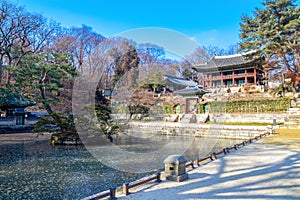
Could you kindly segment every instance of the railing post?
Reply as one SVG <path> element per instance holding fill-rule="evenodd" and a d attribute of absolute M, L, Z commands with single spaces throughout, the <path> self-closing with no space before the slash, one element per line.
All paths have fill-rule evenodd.
<path fill-rule="evenodd" d="M 199 162 L 198 157 L 195 161 L 195 165 L 199 166 Z"/>
<path fill-rule="evenodd" d="M 218 159 L 216 152 L 213 153 L 213 154 L 216 160 L 217 159 Z"/>
<path fill-rule="evenodd" d="M 123 194 L 125 194 L 127 196 L 129 193 L 129 183 L 127 182 L 125 183 L 123 183 Z"/>
<path fill-rule="evenodd" d="M 156 174 L 156 182 L 161 182 L 161 174 L 162 173 L 158 172 Z"/>
<path fill-rule="evenodd" d="M 224 154 L 227 154 L 226 148 L 223 149 Z"/>
<path fill-rule="evenodd" d="M 236 145 L 238 144 L 234 145 L 235 150 L 239 149 L 238 148 L 238 145 Z"/>
<path fill-rule="evenodd" d="M 115 200 L 116 198 L 116 187 L 112 186 L 110 189 L 110 198 L 108 199 L 112 200 Z"/>

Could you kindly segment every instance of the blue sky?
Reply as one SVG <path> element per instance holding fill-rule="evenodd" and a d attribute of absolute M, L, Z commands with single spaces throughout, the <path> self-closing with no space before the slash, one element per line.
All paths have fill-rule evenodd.
<path fill-rule="evenodd" d="M 255 7 L 260 7 L 261 0 L 215 0 L 211 1 L 203 0 L 153 0 L 149 1 L 135 0 L 129 0 L 125 1 L 119 0 L 61 0 L 11 0 L 25 6 L 26 10 L 42 14 L 49 19 L 52 19 L 60 23 L 63 27 L 80 26 L 83 24 L 90 26 L 97 32 L 107 37 L 111 37 L 128 30 L 146 27 L 160 27 L 174 30 L 186 35 L 195 40 L 201 45 L 212 45 L 224 48 L 239 41 L 239 24 L 242 14 L 251 14 Z"/>

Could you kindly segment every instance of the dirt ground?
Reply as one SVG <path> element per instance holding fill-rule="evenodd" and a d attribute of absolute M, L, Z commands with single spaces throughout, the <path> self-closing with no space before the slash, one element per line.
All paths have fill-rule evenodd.
<path fill-rule="evenodd" d="M 285 146 L 291 148 L 299 148 L 300 146 L 300 129 L 279 129 L 275 130 L 276 134 L 275 134 L 271 137 L 264 138 L 263 143 L 276 144 L 283 146 Z"/>
<path fill-rule="evenodd" d="M 0 145 L 5 144 L 9 144 L 24 143 L 35 142 L 37 141 L 50 140 L 51 134 L 47 133 L 46 134 L 28 133 L 13 133 L 11 134 L 0 134 Z"/>

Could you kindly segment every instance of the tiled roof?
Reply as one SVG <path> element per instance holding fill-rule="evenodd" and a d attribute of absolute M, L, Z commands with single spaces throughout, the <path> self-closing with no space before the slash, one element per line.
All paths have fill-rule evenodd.
<path fill-rule="evenodd" d="M 36 102 L 32 102 L 24 99 L 22 98 L 17 98 L 11 95 L 12 96 L 7 96 L 5 95 L 0 97 L 0 107 L 16 107 L 16 108 L 18 107 L 23 108 L 31 106 L 36 105 Z"/>
<path fill-rule="evenodd" d="M 191 80 L 188 78 L 182 78 L 174 77 L 166 75 L 164 75 L 165 79 L 169 80 L 171 82 L 176 84 L 181 85 L 192 87 L 194 87 L 198 85 L 197 83 L 192 80 Z"/>
<path fill-rule="evenodd" d="M 181 90 L 179 90 L 175 91 L 174 94 L 177 94 L 185 96 L 190 95 L 201 95 L 212 92 L 198 87 L 189 87 Z"/>
<path fill-rule="evenodd" d="M 235 66 L 238 66 L 253 62 L 254 61 L 258 58 L 253 56 L 253 52 L 249 52 L 244 54 L 239 54 L 224 56 L 214 56 L 211 60 L 204 64 L 193 66 L 192 68 L 196 70 L 196 71 L 200 71 L 204 70 L 205 71 L 209 69 L 220 68 Z"/>

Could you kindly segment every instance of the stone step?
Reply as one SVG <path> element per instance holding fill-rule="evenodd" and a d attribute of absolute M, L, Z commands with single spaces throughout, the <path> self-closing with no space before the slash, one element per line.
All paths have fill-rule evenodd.
<path fill-rule="evenodd" d="M 180 121 L 180 122 L 185 123 L 196 123 L 197 122 L 196 115 L 194 114 L 185 114 L 181 120 Z"/>
<path fill-rule="evenodd" d="M 299 129 L 300 127 L 300 125 L 289 125 L 286 127 L 290 128 L 292 128 Z"/>
<path fill-rule="evenodd" d="M 286 115 L 286 117 L 291 118 L 300 118 L 300 114 L 295 114 L 291 115 Z"/>
<path fill-rule="evenodd" d="M 289 108 L 288 111 L 300 111 L 300 108 Z"/>
<path fill-rule="evenodd" d="M 197 115 L 196 121 L 198 122 L 196 123 L 204 123 L 209 119 L 209 115 L 207 114 L 200 114 L 202 115 Z"/>
<path fill-rule="evenodd" d="M 289 115 L 284 119 L 299 119 L 300 117 L 299 116 Z"/>
<path fill-rule="evenodd" d="M 298 122 L 290 121 L 288 121 L 283 124 L 288 125 L 286 124 L 292 125 L 290 124 L 300 125 L 300 123 Z"/>

